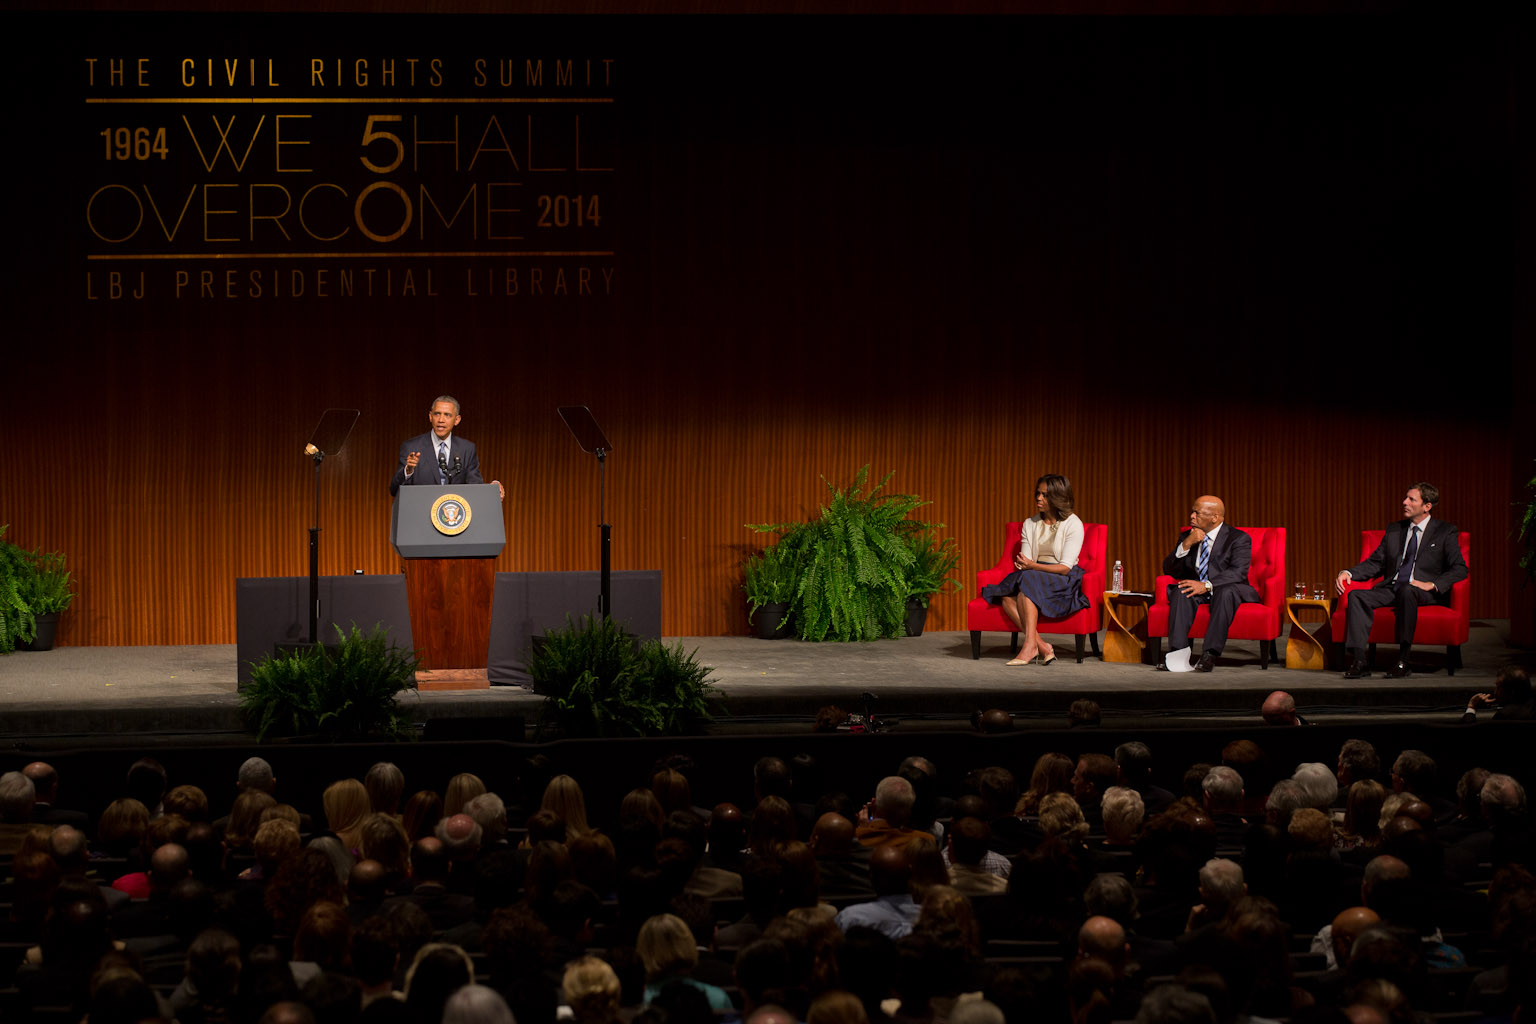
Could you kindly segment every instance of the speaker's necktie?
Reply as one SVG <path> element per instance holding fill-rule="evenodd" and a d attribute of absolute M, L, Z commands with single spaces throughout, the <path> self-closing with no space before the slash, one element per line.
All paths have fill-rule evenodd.
<path fill-rule="evenodd" d="M 438 448 L 439 484 L 447 484 L 445 472 L 441 467 L 446 466 L 446 458 L 447 450 L 446 441 L 440 441 Z"/>
<path fill-rule="evenodd" d="M 1208 536 L 1202 541 L 1197 561 L 1197 567 L 1199 578 L 1203 581 L 1208 580 L 1208 566 L 1211 542 Z"/>
<path fill-rule="evenodd" d="M 1412 572 L 1418 549 L 1419 527 L 1415 526 L 1411 528 L 1410 536 L 1396 580 L 1399 583 L 1407 583 L 1412 581 Z"/>

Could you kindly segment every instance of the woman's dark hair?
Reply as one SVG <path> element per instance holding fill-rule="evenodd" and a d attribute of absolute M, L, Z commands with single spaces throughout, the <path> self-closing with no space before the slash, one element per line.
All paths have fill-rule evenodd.
<path fill-rule="evenodd" d="M 1036 481 L 1036 493 L 1044 486 L 1050 518 L 1061 521 L 1074 512 L 1075 504 L 1072 488 L 1069 480 L 1066 476 L 1057 474 L 1045 474 Z"/>

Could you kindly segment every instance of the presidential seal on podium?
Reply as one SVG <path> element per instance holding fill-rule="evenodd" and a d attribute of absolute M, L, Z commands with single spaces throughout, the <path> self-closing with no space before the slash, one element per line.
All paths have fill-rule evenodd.
<path fill-rule="evenodd" d="M 431 517 L 432 525 L 439 533 L 450 536 L 462 533 L 468 526 L 471 519 L 471 507 L 461 495 L 454 493 L 448 493 L 439 497 L 431 506 Z"/>

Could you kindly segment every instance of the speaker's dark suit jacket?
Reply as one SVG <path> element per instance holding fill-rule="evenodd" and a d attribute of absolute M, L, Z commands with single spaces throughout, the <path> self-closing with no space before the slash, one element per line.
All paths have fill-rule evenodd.
<path fill-rule="evenodd" d="M 1186 597 L 1174 584 L 1168 586 L 1169 612 L 1169 646 L 1171 652 L 1188 646 L 1188 632 L 1199 604 L 1210 602 L 1210 618 L 1205 637 L 1204 650 L 1219 652 L 1223 649 L 1227 633 L 1239 604 L 1262 601 L 1258 591 L 1248 583 L 1252 542 L 1248 533 L 1224 522 L 1211 545 L 1206 577 L 1213 589 L 1209 596 Z M 1198 564 L 1200 544 L 1194 544 L 1181 556 L 1177 547 L 1165 557 L 1162 568 L 1164 574 L 1179 580 L 1199 579 Z"/>
<path fill-rule="evenodd" d="M 1382 541 L 1368 558 L 1348 570 L 1353 580 L 1362 581 L 1381 576 L 1379 583 L 1369 590 L 1358 590 L 1350 593 L 1346 613 L 1346 649 L 1360 650 L 1366 645 L 1376 609 L 1393 606 L 1396 614 L 1396 638 L 1399 644 L 1411 644 L 1416 627 L 1417 608 L 1422 604 L 1446 604 L 1452 585 L 1468 576 L 1467 567 L 1461 553 L 1457 526 L 1431 516 L 1423 528 L 1411 578 L 1434 585 L 1433 592 L 1422 591 L 1407 584 L 1398 585 L 1395 578 L 1401 566 L 1411 522 L 1402 518 L 1386 528 Z"/>
<path fill-rule="evenodd" d="M 430 431 L 401 443 L 397 468 L 388 490 L 393 497 L 402 485 L 438 485 L 439 475 L 436 452 L 438 439 Z M 449 472 L 447 482 L 451 484 L 484 484 L 480 471 L 475 444 L 452 434 L 449 449 Z M 413 474 L 408 478 L 405 471 L 406 459 L 413 452 L 420 452 L 420 460 Z M 456 459 L 458 464 L 457 470 L 453 467 Z"/>
<path fill-rule="evenodd" d="M 1441 597 L 1448 595 L 1453 584 L 1467 577 L 1468 571 L 1461 554 L 1458 529 L 1455 525 L 1430 516 L 1421 537 L 1412 579 L 1432 583 Z M 1406 519 L 1395 522 L 1386 528 L 1382 541 L 1367 559 L 1348 570 L 1355 581 L 1364 581 L 1380 575 L 1379 587 L 1392 587 L 1401 565 L 1410 523 Z"/>

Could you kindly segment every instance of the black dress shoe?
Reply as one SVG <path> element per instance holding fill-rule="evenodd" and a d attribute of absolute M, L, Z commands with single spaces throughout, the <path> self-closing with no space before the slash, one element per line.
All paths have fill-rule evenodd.
<path fill-rule="evenodd" d="M 1160 661 L 1155 665 L 1155 670 L 1161 672 L 1170 672 L 1170 670 L 1164 661 Z"/>
<path fill-rule="evenodd" d="M 1354 679 L 1371 678 L 1371 673 L 1362 662 L 1356 661 L 1352 661 L 1347 667 L 1343 674 L 1343 678 L 1348 679 Z"/>
<path fill-rule="evenodd" d="M 1405 661 L 1400 660 L 1384 674 L 1389 678 L 1406 678 L 1411 674 L 1411 670 Z"/>
<path fill-rule="evenodd" d="M 1216 655 L 1212 652 L 1203 652 L 1201 656 L 1194 667 L 1194 671 L 1208 673 L 1212 671 L 1215 665 Z"/>

